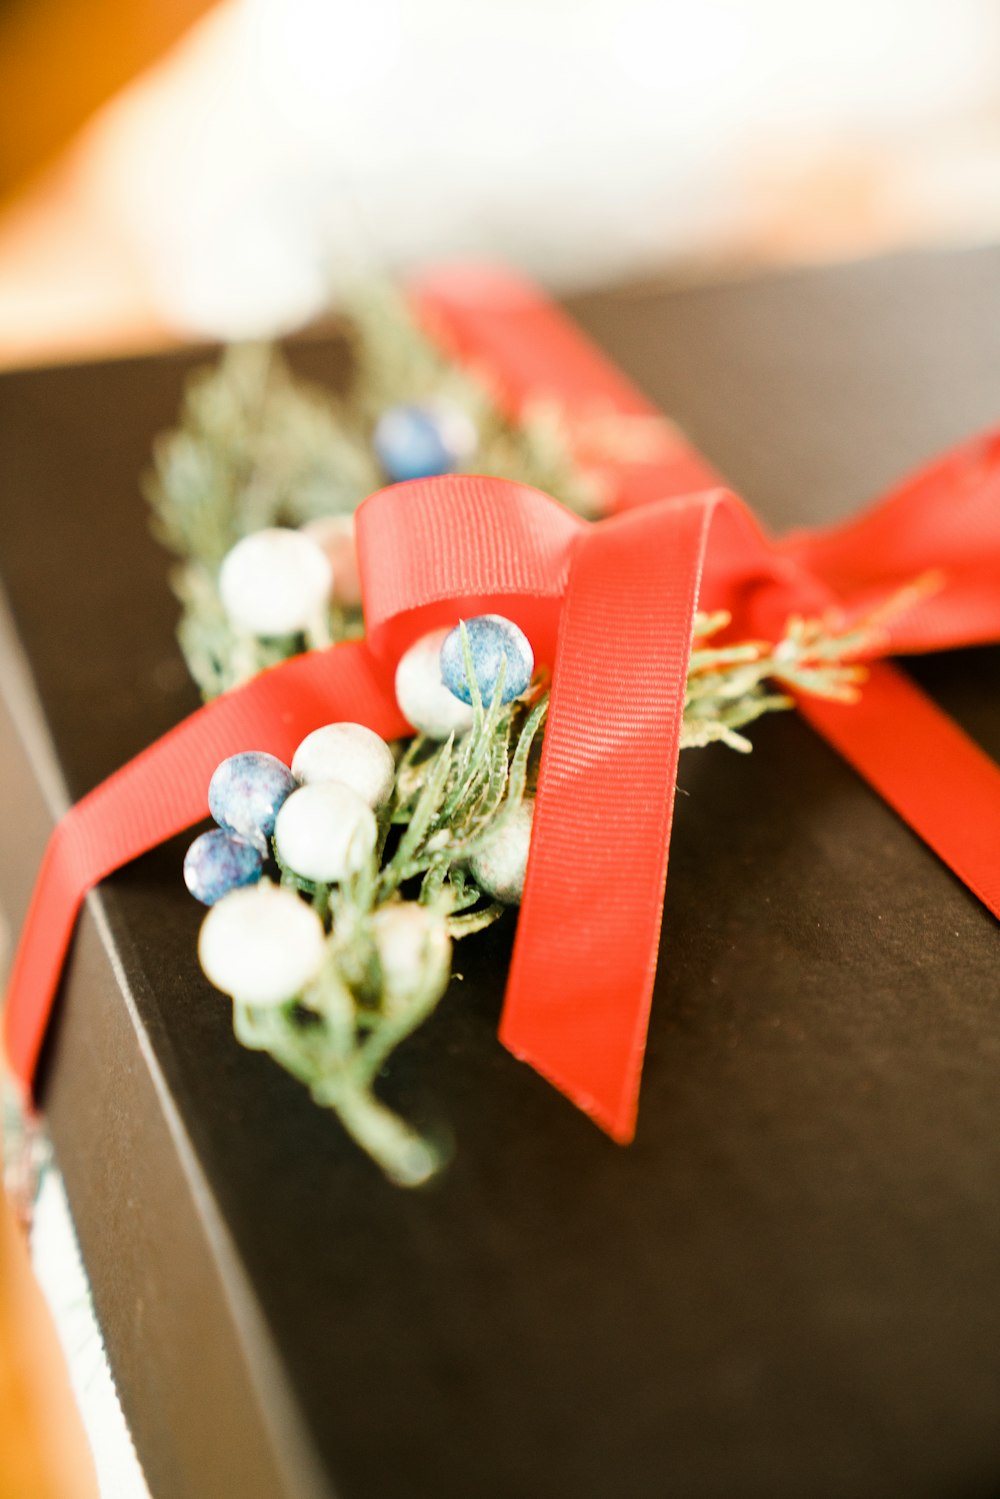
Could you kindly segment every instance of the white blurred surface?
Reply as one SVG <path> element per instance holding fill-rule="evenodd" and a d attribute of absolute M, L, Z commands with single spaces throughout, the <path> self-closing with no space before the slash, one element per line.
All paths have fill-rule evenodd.
<path fill-rule="evenodd" d="M 706 274 L 723 267 L 864 253 L 907 243 L 980 241 L 1000 231 L 1000 6 L 988 0 L 618 0 L 353 0 L 223 0 L 171 55 L 104 110 L 81 143 L 84 196 L 137 271 L 159 316 L 180 330 L 235 335 L 283 330 L 317 311 L 336 277 L 369 267 L 397 269 L 430 259 L 468 254 L 507 258 L 559 288 L 682 266 Z"/>
<path fill-rule="evenodd" d="M 70 1381 L 93 1456 L 101 1499 L 151 1499 L 120 1405 L 93 1309 L 90 1290 L 78 1248 L 61 1177 L 55 1169 L 47 1169 L 34 1209 L 31 1237 L 32 1266 L 50 1310 L 65 1357 Z"/>

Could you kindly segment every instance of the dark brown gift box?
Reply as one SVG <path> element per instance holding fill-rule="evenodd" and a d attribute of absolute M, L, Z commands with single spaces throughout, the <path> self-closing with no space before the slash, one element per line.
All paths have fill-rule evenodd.
<path fill-rule="evenodd" d="M 46 1059 L 44 1098 L 119 1391 L 156 1499 L 756 1499 L 865 1499 L 893 1495 L 970 1499 L 1000 1493 L 1000 945 L 995 921 L 830 750 L 791 714 L 758 724 L 748 760 L 720 748 L 685 753 L 637 1143 L 622 1151 L 496 1041 L 512 922 L 460 949 L 461 985 L 392 1064 L 384 1095 L 438 1134 L 454 1129 L 456 1158 L 443 1180 L 416 1195 L 392 1188 L 287 1075 L 233 1042 L 227 1005 L 201 978 L 194 951 L 200 913 L 181 884 L 182 839 L 111 878 L 87 904 Z M 576 300 L 570 310 L 777 529 L 845 515 L 921 460 L 1000 416 L 1000 253 L 989 251 L 881 262 L 685 293 L 643 288 Z M 175 645 L 166 558 L 148 536 L 137 484 L 154 433 L 173 422 L 188 358 L 165 358 L 9 374 L 0 379 L 0 564 L 16 633 L 3 649 L 1 898 L 15 927 L 53 814 L 196 705 Z M 1000 757 L 1000 651 L 986 648 L 913 663 L 915 675 L 992 755 Z M 319 340 L 298 355 L 310 373 L 342 378 L 342 350 Z M 580 901 L 601 900 L 580 868 Z"/>

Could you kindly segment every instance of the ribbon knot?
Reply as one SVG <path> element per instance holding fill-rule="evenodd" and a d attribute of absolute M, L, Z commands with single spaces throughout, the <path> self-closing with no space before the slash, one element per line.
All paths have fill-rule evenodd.
<path fill-rule="evenodd" d="M 405 648 L 426 631 L 475 613 L 500 612 L 517 621 L 553 675 L 529 863 L 500 1031 L 501 1039 L 622 1142 L 634 1132 L 643 1049 L 656 964 L 689 656 L 696 608 L 729 611 L 735 634 L 779 638 L 789 614 L 836 607 L 850 618 L 930 568 L 946 569 L 946 585 L 893 622 L 883 648 L 917 651 L 1000 639 L 1000 435 L 959 448 L 847 525 L 772 542 L 693 450 L 667 428 L 667 448 L 636 466 L 626 455 L 617 469 L 619 514 L 586 523 L 537 491 L 499 479 L 463 476 L 414 481 L 372 495 L 358 512 L 357 532 L 367 638 L 288 661 L 198 711 L 78 803 L 58 825 L 47 850 L 12 972 L 5 1018 L 7 1049 L 16 1075 L 30 1089 L 73 925 L 85 892 L 105 875 L 205 816 L 207 782 L 220 760 L 244 748 L 265 749 L 288 761 L 306 733 L 337 718 L 360 721 L 390 740 L 408 731 L 393 693 L 394 666 Z M 1000 916 L 1000 769 L 894 667 L 876 661 L 857 706 L 803 699 L 801 711 L 995 913 Z M 525 373 L 534 368 L 544 389 L 562 384 L 571 408 L 596 395 L 629 418 L 649 409 L 536 293 L 508 288 L 496 307 L 426 288 L 423 299 L 454 344 L 505 370 L 511 410 L 535 388 Z"/>

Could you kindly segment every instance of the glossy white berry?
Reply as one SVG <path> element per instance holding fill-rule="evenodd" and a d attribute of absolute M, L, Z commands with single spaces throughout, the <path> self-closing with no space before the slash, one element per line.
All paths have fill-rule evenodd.
<path fill-rule="evenodd" d="M 357 608 L 361 602 L 361 590 L 355 539 L 354 516 L 350 513 L 320 517 L 303 525 L 300 530 L 320 547 L 331 566 L 332 576 L 331 599 L 343 608 Z"/>
<path fill-rule="evenodd" d="M 306 631 L 322 613 L 331 592 L 332 575 L 329 560 L 316 542 L 300 531 L 276 527 L 260 530 L 242 539 L 225 555 L 219 577 L 220 596 L 228 618 L 238 628 L 263 639 Z"/>
<path fill-rule="evenodd" d="M 339 782 L 325 782 L 304 786 L 292 793 L 279 812 L 275 828 L 275 842 L 281 862 L 304 879 L 325 883 L 338 883 L 360 869 L 373 850 L 377 840 L 377 824 L 371 808 L 352 788 Z"/>
<path fill-rule="evenodd" d="M 450 974 L 452 943 L 444 920 L 439 914 L 412 901 L 381 907 L 372 918 L 372 928 L 381 967 L 383 1002 L 390 1007 L 416 997 L 439 997 L 446 987 Z"/>
<path fill-rule="evenodd" d="M 455 697 L 442 682 L 440 655 L 442 644 L 450 632 L 445 628 L 422 637 L 400 658 L 395 677 L 396 698 L 403 715 L 417 730 L 433 739 L 444 740 L 452 733 L 462 734 L 472 727 L 474 717 L 472 708 Z"/>
<path fill-rule="evenodd" d="M 533 820 L 534 800 L 526 797 L 512 814 L 503 814 L 496 831 L 468 861 L 469 870 L 480 890 L 505 904 L 518 904 L 522 898 Z"/>
<path fill-rule="evenodd" d="M 336 723 L 319 728 L 305 738 L 296 750 L 292 763 L 292 773 L 301 784 L 315 784 L 336 781 L 348 786 L 373 808 L 383 805 L 391 796 L 395 779 L 395 766 L 391 750 L 379 736 L 365 726 L 355 723 Z"/>
<path fill-rule="evenodd" d="M 310 906 L 292 892 L 265 881 L 233 891 L 213 905 L 201 927 L 198 951 L 203 970 L 216 987 L 244 1004 L 265 1006 L 281 1004 L 297 996 L 318 972 L 324 958 L 324 933 L 322 923 Z"/>

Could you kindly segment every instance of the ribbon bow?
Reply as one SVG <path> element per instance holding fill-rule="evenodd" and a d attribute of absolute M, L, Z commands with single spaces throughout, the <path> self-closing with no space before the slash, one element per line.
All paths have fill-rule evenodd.
<path fill-rule="evenodd" d="M 244 748 L 263 748 L 287 760 L 306 733 L 329 720 L 352 718 L 390 739 L 408 731 L 392 692 L 395 663 L 410 643 L 434 626 L 481 612 L 502 612 L 520 625 L 554 673 L 527 875 L 500 1031 L 501 1039 L 622 1142 L 633 1135 L 644 1043 L 657 954 L 688 661 L 695 608 L 729 610 L 737 634 L 777 637 L 791 613 L 861 613 L 931 567 L 944 571 L 945 585 L 889 625 L 885 652 L 922 651 L 1000 639 L 1000 436 L 991 435 L 954 451 L 846 526 L 770 541 L 696 453 L 664 423 L 659 444 L 645 442 L 639 460 L 617 451 L 605 463 L 618 514 L 587 524 L 535 490 L 495 478 L 445 477 L 396 486 L 370 497 L 357 514 L 357 534 L 367 638 L 288 661 L 199 710 L 79 802 L 56 827 L 45 856 L 13 969 L 6 1012 L 6 1045 L 16 1075 L 30 1088 L 76 915 L 86 891 L 108 873 L 204 817 L 206 785 L 219 760 Z M 894 666 L 876 662 L 857 706 L 805 699 L 801 711 L 996 915 L 1000 915 L 1000 769 Z M 417 303 L 440 339 L 490 372 L 500 400 L 515 414 L 530 399 L 549 394 L 581 425 L 594 410 L 649 424 L 655 414 L 563 317 L 523 283 L 492 274 L 423 285 Z M 594 900 L 580 891 L 577 872 L 583 866 Z"/>

